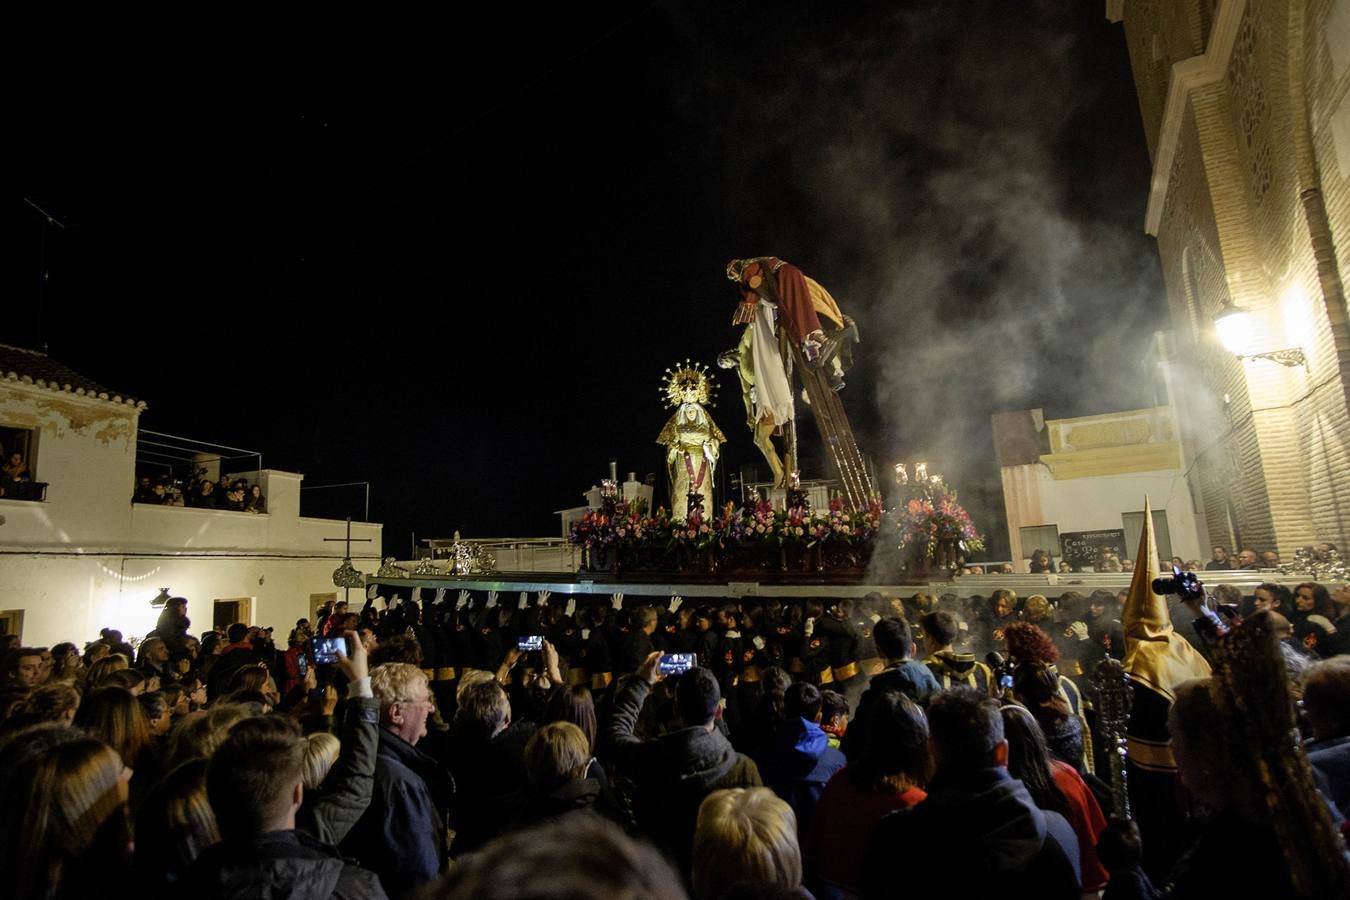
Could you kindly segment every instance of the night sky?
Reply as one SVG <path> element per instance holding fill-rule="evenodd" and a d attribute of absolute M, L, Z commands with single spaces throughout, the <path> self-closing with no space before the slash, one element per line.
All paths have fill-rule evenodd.
<path fill-rule="evenodd" d="M 113 389 L 148 401 L 143 427 L 264 451 L 265 466 L 305 472 L 307 485 L 368 479 L 387 551 L 405 555 L 410 536 L 554 535 L 554 510 L 574 505 L 617 457 L 621 471 L 661 471 L 659 377 L 685 356 L 708 363 L 739 338 L 730 320 L 738 296 L 722 272 L 731 257 L 780 255 L 820 281 L 859 323 L 863 342 L 843 396 L 860 443 L 880 467 L 923 458 L 950 477 L 998 554 L 1007 550 L 988 416 L 996 410 L 1044 406 L 1049 416 L 1099 413 L 1152 402 L 1139 366 L 1150 331 L 1167 318 L 1154 245 L 1141 231 L 1150 169 L 1120 25 L 1106 23 L 1101 4 L 971 2 L 881 4 L 615 3 L 488 11 L 433 29 L 410 22 L 356 27 L 338 37 L 172 50 L 133 43 L 62 56 L 58 72 L 27 81 L 14 135 L 23 161 L 9 206 L 11 308 L 0 341 L 39 348 Z M 729 437 L 723 471 L 756 462 L 733 373 L 719 371 L 721 397 L 712 414 Z M 357 494 L 304 508 L 309 515 L 361 511 Z M 44 230 L 27 196 L 69 226 Z"/>

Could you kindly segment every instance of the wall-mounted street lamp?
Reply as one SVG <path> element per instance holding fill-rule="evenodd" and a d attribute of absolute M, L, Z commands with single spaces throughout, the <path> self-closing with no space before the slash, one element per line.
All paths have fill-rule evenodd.
<path fill-rule="evenodd" d="M 1254 342 L 1256 327 L 1250 312 L 1226 301 L 1214 318 L 1216 332 L 1223 347 L 1240 359 L 1263 359 L 1272 361 L 1286 367 L 1307 366 L 1305 353 L 1299 348 L 1291 348 L 1255 353 L 1249 352 Z"/>

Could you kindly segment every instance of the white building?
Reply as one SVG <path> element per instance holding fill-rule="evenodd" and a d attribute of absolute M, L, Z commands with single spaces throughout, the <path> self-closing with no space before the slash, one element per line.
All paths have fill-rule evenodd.
<path fill-rule="evenodd" d="M 301 474 L 269 470 L 250 473 L 250 480 L 260 484 L 266 500 L 266 514 L 130 503 L 134 488 L 138 419 L 146 404 L 114 394 L 45 355 L 0 344 L 0 441 L 6 455 L 18 451 L 29 467 L 33 483 L 8 490 L 0 500 L 0 631 L 20 634 L 24 644 L 42 646 L 65 640 L 83 642 L 97 638 L 100 627 L 116 627 L 128 636 L 142 636 L 152 627 L 160 611 L 149 604 L 162 588 L 189 599 L 188 613 L 197 633 L 217 622 L 241 621 L 276 627 L 281 640 L 297 619 L 311 614 L 323 599 L 341 595 L 331 577 L 344 558 L 343 543 L 324 540 L 345 537 L 347 522 L 300 517 Z M 369 539 L 352 545 L 352 566 L 369 574 L 379 568 L 382 525 L 353 522 L 351 537 Z"/>
<path fill-rule="evenodd" d="M 1027 572 L 1030 556 L 1035 549 L 1045 549 L 1057 562 L 1063 557 L 1065 541 L 1111 541 L 1109 533 L 1117 531 L 1123 559 L 1135 556 L 1142 525 L 1145 496 L 1151 501 L 1155 533 L 1161 558 L 1209 559 L 1208 549 L 1202 554 L 1202 523 L 1197 516 L 1185 470 L 1172 408 L 1163 406 L 1076 418 L 1047 420 L 1040 409 L 995 414 L 993 421 L 995 447 L 1001 470 L 1012 558 L 1019 572 Z"/>

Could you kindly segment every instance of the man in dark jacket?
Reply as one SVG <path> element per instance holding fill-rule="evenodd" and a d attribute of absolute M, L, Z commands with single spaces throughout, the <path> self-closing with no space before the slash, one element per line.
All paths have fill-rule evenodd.
<path fill-rule="evenodd" d="M 629 632 L 620 643 L 617 672 L 621 674 L 634 673 L 654 649 L 651 637 L 657 626 L 658 614 L 656 608 L 649 606 L 640 606 L 631 612 Z"/>
<path fill-rule="evenodd" d="M 394 898 L 408 895 L 438 876 L 445 858 L 446 840 L 444 809 L 454 784 L 437 763 L 414 745 L 427 734 L 426 721 L 433 706 L 426 677 L 421 670 L 407 663 L 390 663 L 377 667 L 371 675 L 372 692 L 379 701 L 381 726 L 371 803 L 341 845 L 343 851 L 377 874 L 386 893 Z"/>
<path fill-rule="evenodd" d="M 930 737 L 937 761 L 937 773 L 929 785 L 927 798 L 915 806 L 884 817 L 874 830 L 863 861 L 863 897 L 893 897 L 902 884 L 906 896 L 939 896 L 957 888 L 961 896 L 984 897 L 1076 900 L 1080 895 L 1077 840 L 1064 817 L 1038 809 L 1023 784 L 1009 775 L 1006 768 L 1008 750 L 997 702 L 971 688 L 959 687 L 935 697 L 928 710 Z M 923 860 L 921 865 L 898 867 L 899 859 Z"/>
<path fill-rule="evenodd" d="M 927 715 L 938 770 L 922 803 L 887 816 L 877 824 L 863 860 L 863 897 L 893 897 L 901 881 L 908 896 L 937 896 L 957 886 L 962 896 L 1076 900 L 1080 891 L 1075 862 L 1080 855 L 1071 825 L 1059 814 L 1039 810 L 1021 782 L 1008 775 L 1002 716 L 994 699 L 962 686 L 935 697 Z M 924 864 L 896 869 L 896 859 L 922 860 Z"/>
<path fill-rule="evenodd" d="M 776 732 L 768 751 L 760 761 L 760 768 L 765 784 L 792 807 L 796 815 L 799 836 L 807 834 L 815 807 L 826 785 L 834 774 L 844 767 L 846 761 L 842 752 L 829 746 L 829 737 L 820 726 L 822 701 L 821 693 L 815 686 L 805 682 L 796 682 L 789 687 L 784 697 L 785 721 Z"/>
<path fill-rule="evenodd" d="M 258 652 L 252 642 L 248 639 L 249 627 L 242 623 L 233 623 L 227 630 L 229 644 L 222 649 L 219 658 L 211 669 L 208 678 L 208 695 L 213 700 L 223 694 L 227 689 L 235 673 L 248 666 L 257 664 L 265 661 L 263 655 Z"/>
<path fill-rule="evenodd" d="M 874 629 L 873 636 L 883 667 L 882 671 L 872 677 L 859 705 L 860 710 L 866 705 L 870 697 L 889 690 L 900 691 L 921 707 L 926 706 L 930 697 L 942 689 L 925 665 L 911 658 L 915 649 L 910 626 L 903 619 L 896 617 L 880 621 Z"/>
<path fill-rule="evenodd" d="M 386 896 L 375 875 L 344 862 L 333 849 L 296 830 L 296 816 L 304 795 L 302 774 L 305 743 L 293 718 L 269 715 L 252 718 L 236 725 L 214 755 L 207 769 L 207 792 L 223 839 L 197 857 L 184 882 L 182 895 L 198 898 L 292 897 L 303 898 L 382 898 Z"/>
<path fill-rule="evenodd" d="M 456 857 L 477 849 L 501 832 L 508 824 L 512 815 L 511 802 L 525 784 L 524 747 L 534 732 L 533 723 L 512 722 L 512 709 L 508 696 L 498 681 L 494 679 L 469 686 L 460 692 L 460 704 L 454 717 L 452 770 L 458 787 L 453 824 L 456 832 L 453 850 Z"/>
<path fill-rule="evenodd" d="M 715 725 L 721 714 L 721 695 L 716 676 L 706 668 L 692 668 L 678 677 L 675 688 L 675 709 L 681 728 L 651 740 L 643 740 L 632 734 L 643 705 L 653 685 L 663 677 L 659 673 L 660 652 L 654 652 L 642 663 L 635 676 L 624 680 L 613 699 L 613 709 L 604 733 L 618 766 L 635 781 L 635 812 L 639 825 L 659 847 L 676 859 L 683 871 L 688 871 L 691 843 L 699 806 L 708 793 L 718 789 L 761 786 L 761 778 L 754 761 L 735 751 Z"/>

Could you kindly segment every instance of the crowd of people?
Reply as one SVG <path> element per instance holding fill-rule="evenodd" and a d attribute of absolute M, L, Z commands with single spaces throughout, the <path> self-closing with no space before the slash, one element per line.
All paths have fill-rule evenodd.
<path fill-rule="evenodd" d="M 1202 565 L 1198 559 L 1186 560 L 1181 557 L 1173 557 L 1170 563 L 1185 571 L 1241 571 L 1278 570 L 1282 564 L 1279 554 L 1272 550 L 1259 551 L 1245 547 L 1234 556 L 1225 546 L 1214 546 L 1210 560 Z M 1038 548 L 1033 550 L 1027 561 L 1026 571 L 1032 574 L 1067 574 L 1086 571 L 1106 573 L 1128 573 L 1134 570 L 1134 562 L 1118 553 L 1107 551 L 1100 552 L 1091 562 L 1091 566 L 1075 566 L 1065 559 L 1057 559 L 1048 551 Z M 972 564 L 961 566 L 961 575 L 1012 574 L 1017 570 L 1012 562 L 991 564 Z M 1336 549 L 1334 545 L 1324 543 L 1306 548 L 1310 558 L 1316 559 L 1323 558 Z"/>
<path fill-rule="evenodd" d="M 4 647 L 0 734 L 0 862 L 10 897 L 73 897 L 134 883 L 139 895 L 172 897 L 891 897 L 905 894 L 1129 900 L 1222 896 L 1346 896 L 1347 860 L 1341 834 L 1350 799 L 1350 586 L 1262 584 L 1251 597 L 1220 591 L 1206 609 L 1172 596 L 1152 619 L 1133 595 L 929 596 L 808 601 L 748 598 L 705 605 L 676 598 L 554 598 L 547 594 L 369 597 L 360 610 L 331 602 L 275 640 L 273 630 L 241 623 L 193 634 L 184 598 L 169 599 L 154 630 L 133 648 L 112 628 L 84 646 Z M 1185 650 L 1208 677 L 1168 683 L 1162 715 L 1178 780 L 1150 799 L 1149 769 L 1127 787 L 1112 776 L 1120 738 L 1103 723 L 1094 672 L 1107 658 L 1126 661 L 1143 633 Z M 1248 766 L 1240 736 L 1265 720 L 1276 735 L 1298 726 L 1301 743 L 1272 741 L 1285 780 L 1270 784 L 1271 760 Z M 1237 644 L 1272 660 L 1276 701 L 1238 680 L 1261 666 L 1224 664 Z M 1154 825 L 1151 803 L 1175 812 L 1165 827 Z M 1120 798 L 1134 795 L 1136 818 L 1126 817 Z M 1136 692 L 1136 712 L 1150 715 L 1147 698 Z M 1307 642 L 1310 620 L 1325 636 Z"/>
<path fill-rule="evenodd" d="M 207 476 L 205 470 L 198 470 L 195 476 L 186 482 L 171 475 L 154 476 L 140 475 L 131 502 L 158 505 L 182 506 L 206 509 L 217 509 L 256 513 L 266 513 L 266 500 L 260 484 L 250 484 L 247 479 L 224 476 L 215 481 Z"/>

